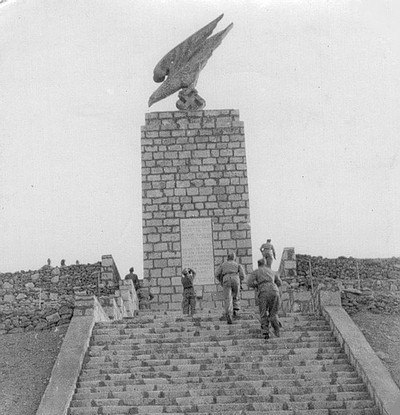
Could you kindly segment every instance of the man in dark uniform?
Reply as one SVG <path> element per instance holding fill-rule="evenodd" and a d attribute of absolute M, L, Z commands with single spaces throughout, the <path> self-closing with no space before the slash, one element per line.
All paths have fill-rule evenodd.
<path fill-rule="evenodd" d="M 258 269 L 254 271 L 249 275 L 248 282 L 248 286 L 251 288 L 256 288 L 258 292 L 258 298 L 261 326 L 261 330 L 265 338 L 269 339 L 269 325 L 270 322 L 275 334 L 278 338 L 280 335 L 280 329 L 281 325 L 278 319 L 278 312 L 280 301 L 279 286 L 281 286 L 281 281 L 278 275 L 273 273 L 271 269 L 265 265 L 265 260 L 261 258 L 258 262 Z"/>
<path fill-rule="evenodd" d="M 183 289 L 182 310 L 185 315 L 187 314 L 194 315 L 196 307 L 196 295 L 193 283 L 196 273 L 193 269 L 189 268 L 185 268 L 182 272 L 181 283 L 182 281 Z"/>
<path fill-rule="evenodd" d="M 129 271 L 131 272 L 125 276 L 125 280 L 132 280 L 134 287 L 137 293 L 138 289 L 139 291 L 140 285 L 138 276 L 134 273 L 134 269 L 132 266 Z"/>
<path fill-rule="evenodd" d="M 245 275 L 243 267 L 235 261 L 236 257 L 235 253 L 230 253 L 227 257 L 227 261 L 223 262 L 216 271 L 215 276 L 223 288 L 225 311 L 225 316 L 228 324 L 232 324 L 232 316 L 237 317 L 240 310 L 240 290 L 241 284 L 244 279 Z"/>

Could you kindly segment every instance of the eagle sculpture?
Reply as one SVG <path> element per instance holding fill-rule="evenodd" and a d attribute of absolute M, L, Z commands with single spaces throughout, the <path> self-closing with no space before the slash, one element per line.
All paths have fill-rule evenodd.
<path fill-rule="evenodd" d="M 233 25 L 233 22 L 223 30 L 210 37 L 209 37 L 218 23 L 222 18 L 223 14 L 221 15 L 178 45 L 165 55 L 156 66 L 154 70 L 153 78 L 155 82 L 162 82 L 158 89 L 150 96 L 148 103 L 149 107 L 155 103 L 173 94 L 179 90 L 179 99 L 176 104 L 178 110 L 197 110 L 205 108 L 205 100 L 198 95 L 195 88 L 200 72 L 204 67 L 211 56 L 214 50 L 218 47 Z"/>

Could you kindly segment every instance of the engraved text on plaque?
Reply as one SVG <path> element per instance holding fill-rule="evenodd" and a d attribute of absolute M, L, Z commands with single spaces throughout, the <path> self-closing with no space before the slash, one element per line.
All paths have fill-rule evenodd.
<path fill-rule="evenodd" d="M 180 225 L 181 229 L 181 247 L 182 269 L 189 267 L 194 269 L 196 273 L 195 285 L 208 284 L 214 284 L 214 266 L 213 243 L 211 218 L 181 219 Z"/>

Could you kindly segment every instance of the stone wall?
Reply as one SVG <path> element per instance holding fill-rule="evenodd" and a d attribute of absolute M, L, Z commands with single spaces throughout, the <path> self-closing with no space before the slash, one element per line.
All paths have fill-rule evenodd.
<path fill-rule="evenodd" d="M 119 288 L 119 275 L 111 256 L 106 254 L 99 263 L 58 267 L 45 266 L 35 271 L 23 271 L 12 273 L 0 273 L 0 334 L 20 332 L 34 330 L 42 330 L 47 328 L 69 323 L 74 311 L 76 295 L 96 295 L 99 299 L 112 297 Z"/>
<path fill-rule="evenodd" d="M 311 285 L 316 289 L 339 290 L 342 298 L 342 305 L 349 314 L 365 309 L 378 313 L 400 313 L 400 258 L 366 259 L 360 259 L 341 257 L 332 259 L 296 254 L 297 265 L 295 279 L 291 282 L 299 287 L 311 290 Z M 310 275 L 310 264 L 312 272 L 312 279 Z"/>
<path fill-rule="evenodd" d="M 237 110 L 217 110 L 213 111 L 179 112 L 155 112 L 146 114 L 146 124 L 142 129 L 142 187 L 144 278 L 151 279 L 152 292 L 155 296 L 151 308 L 176 309 L 181 308 L 182 234 L 182 221 L 188 219 L 209 219 L 212 237 L 212 261 L 209 272 L 209 282 L 197 287 L 203 303 L 212 306 L 222 299 L 219 290 L 213 279 L 214 270 L 225 258 L 229 251 L 235 251 L 247 272 L 251 270 L 252 260 L 248 188 L 244 129 Z"/>

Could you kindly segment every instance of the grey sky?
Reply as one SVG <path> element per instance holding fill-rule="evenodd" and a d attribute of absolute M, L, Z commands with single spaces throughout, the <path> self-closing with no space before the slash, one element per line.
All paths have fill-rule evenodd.
<path fill-rule="evenodd" d="M 234 27 L 201 72 L 197 88 L 207 102 L 206 109 L 238 108 L 245 125 L 254 262 L 261 244 L 270 236 L 279 255 L 285 246 L 294 246 L 297 252 L 324 256 L 387 257 L 400 255 L 400 201 L 399 168 L 400 93 L 398 29 L 397 25 L 399 14 L 394 1 L 138 1 L 134 0 L 100 1 L 86 0 L 66 1 L 20 0 L 0 5 L 0 112 L 0 272 L 39 268 L 50 256 L 55 266 L 64 258 L 67 263 L 98 261 L 102 254 L 113 254 L 122 275 L 133 265 L 141 276 L 142 257 L 141 212 L 140 129 L 144 122 L 148 98 L 158 85 L 152 81 L 152 70 L 160 58 L 174 46 L 223 12 L 224 17 L 218 26 L 218 31 L 233 21 Z M 175 110 L 176 95 L 154 105 L 152 111 Z"/>

